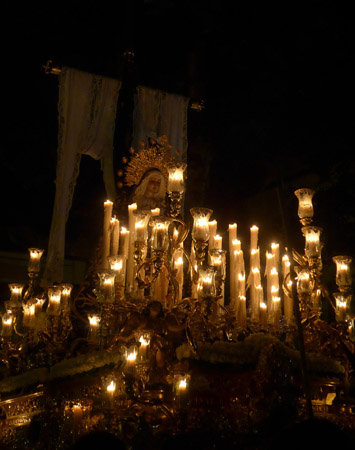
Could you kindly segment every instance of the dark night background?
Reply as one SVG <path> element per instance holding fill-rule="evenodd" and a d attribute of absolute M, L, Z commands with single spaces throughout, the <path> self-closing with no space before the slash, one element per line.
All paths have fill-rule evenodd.
<path fill-rule="evenodd" d="M 330 265 L 329 278 L 335 273 L 331 257 L 337 254 L 355 255 L 355 160 L 353 152 L 354 102 L 354 30 L 350 2 L 313 0 L 292 2 L 246 2 L 167 0 L 99 2 L 88 0 L 42 4 L 28 3 L 5 8 L 4 21 L 10 24 L 2 56 L 5 80 L 3 96 L 7 119 L 2 150 L 2 212 L 0 250 L 4 253 L 27 253 L 27 247 L 47 247 L 55 190 L 54 183 L 56 166 L 58 79 L 55 75 L 46 75 L 42 66 L 50 59 L 58 66 L 64 65 L 123 79 L 118 107 L 115 147 L 117 169 L 121 158 L 127 155 L 131 125 L 132 91 L 137 83 L 204 101 L 205 107 L 202 112 L 190 111 L 188 118 L 189 147 L 188 152 L 188 193 L 185 207 L 204 206 L 213 209 L 220 233 L 227 239 L 228 223 L 237 222 L 242 245 L 248 246 L 249 226 L 259 225 L 261 245 L 269 245 L 273 239 L 283 242 L 282 215 L 291 246 L 303 251 L 303 241 L 298 222 L 295 189 L 307 186 L 316 190 L 314 224 L 323 227 L 324 263 Z M 84 156 L 67 229 L 67 258 L 88 260 L 100 233 L 102 208 L 105 195 L 98 162 Z M 12 282 L 10 275 L 2 263 L 2 282 Z M 124 56 L 126 49 L 135 53 L 133 62 Z"/>

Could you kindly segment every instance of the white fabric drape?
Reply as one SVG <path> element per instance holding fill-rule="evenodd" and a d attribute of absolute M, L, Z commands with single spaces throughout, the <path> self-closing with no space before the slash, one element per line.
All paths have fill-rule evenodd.
<path fill-rule="evenodd" d="M 169 93 L 141 86 L 138 86 L 135 98 L 133 131 L 132 147 L 139 152 L 141 140 L 146 143 L 149 137 L 158 138 L 163 135 L 167 136 L 168 142 L 172 147 L 172 151 L 178 151 L 177 160 L 186 160 L 188 140 L 187 137 L 187 112 L 189 99 L 183 96 Z"/>
<path fill-rule="evenodd" d="M 113 143 L 117 103 L 121 81 L 88 73 L 78 70 L 64 67 L 59 77 L 58 126 L 58 154 L 56 178 L 56 192 L 45 268 L 43 279 L 45 285 L 63 281 L 63 271 L 65 248 L 65 228 L 71 205 L 76 182 L 79 173 L 81 155 L 86 154 L 97 160 L 100 160 L 106 192 L 108 199 L 114 199 L 116 190 L 113 167 Z"/>

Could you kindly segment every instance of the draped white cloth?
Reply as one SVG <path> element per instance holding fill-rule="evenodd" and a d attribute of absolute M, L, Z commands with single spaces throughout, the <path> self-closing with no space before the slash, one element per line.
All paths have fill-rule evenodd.
<path fill-rule="evenodd" d="M 187 97 L 158 90 L 138 85 L 135 99 L 133 128 L 132 147 L 139 152 L 141 140 L 146 143 L 149 137 L 158 138 L 163 135 L 167 136 L 168 142 L 172 147 L 172 152 L 177 151 L 176 160 L 186 161 L 187 155 L 187 148 L 188 144 L 187 133 L 187 113 L 189 101 Z"/>
<path fill-rule="evenodd" d="M 45 285 L 63 281 L 63 271 L 65 251 L 65 228 L 71 206 L 76 182 L 80 168 L 81 155 L 88 155 L 95 159 L 100 160 L 107 197 L 113 200 L 116 195 L 116 188 L 113 167 L 113 143 L 117 102 L 121 84 L 120 80 L 104 77 L 70 68 L 64 67 L 59 77 L 58 124 L 58 145 L 56 182 L 56 190 L 45 270 L 42 280 Z"/>

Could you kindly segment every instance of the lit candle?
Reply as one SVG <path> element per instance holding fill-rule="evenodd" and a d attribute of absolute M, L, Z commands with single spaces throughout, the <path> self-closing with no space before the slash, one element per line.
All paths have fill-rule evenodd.
<path fill-rule="evenodd" d="M 108 271 L 103 271 L 98 273 L 98 274 L 100 281 L 100 292 L 103 300 L 109 303 L 113 303 L 115 298 L 115 288 L 114 290 L 115 285 L 114 282 L 116 274 L 115 272 L 107 270 Z"/>
<path fill-rule="evenodd" d="M 246 297 L 245 295 L 241 295 L 237 298 L 239 299 L 239 303 L 238 312 L 239 312 L 238 316 L 239 320 L 239 324 L 241 328 L 246 329 L 247 322 L 246 321 Z"/>
<path fill-rule="evenodd" d="M 258 321 L 259 317 L 259 297 L 257 291 L 257 287 L 261 285 L 260 269 L 258 267 L 254 267 L 251 271 L 251 280 L 250 284 L 251 292 L 251 310 L 252 320 L 254 321 Z"/>
<path fill-rule="evenodd" d="M 40 270 L 40 261 L 42 256 L 44 252 L 44 250 L 40 249 L 32 248 L 27 249 L 29 250 L 30 258 L 28 268 L 28 272 L 34 273 L 38 273 Z"/>
<path fill-rule="evenodd" d="M 113 407 L 113 402 L 116 389 L 116 382 L 113 380 L 112 379 L 108 385 L 107 384 L 106 390 L 109 398 L 110 406 Z"/>
<path fill-rule="evenodd" d="M 52 287 L 48 289 L 49 304 L 48 307 L 48 313 L 52 315 L 59 315 L 60 313 L 60 305 L 62 292 L 60 288 L 58 287 Z"/>
<path fill-rule="evenodd" d="M 137 356 L 137 352 L 138 354 L 136 347 L 131 348 L 127 349 L 126 354 L 126 366 L 129 371 L 133 369 L 134 369 L 136 362 Z"/>
<path fill-rule="evenodd" d="M 263 329 L 266 329 L 267 325 L 267 304 L 263 302 L 261 302 L 260 305 L 260 323 Z"/>
<path fill-rule="evenodd" d="M 73 287 L 73 285 L 68 283 L 62 283 L 64 284 L 60 284 L 59 286 L 61 290 L 61 302 L 63 307 L 65 308 L 69 308 L 69 305 L 70 297 Z"/>
<path fill-rule="evenodd" d="M 208 267 L 205 269 L 199 268 L 199 277 L 197 287 L 197 292 L 199 299 L 203 299 L 212 297 L 216 296 L 215 277 L 216 272 L 215 267 Z"/>
<path fill-rule="evenodd" d="M 111 256 L 115 256 L 118 254 L 119 246 L 119 227 L 120 223 L 118 219 L 114 216 L 111 220 L 112 236 Z"/>
<path fill-rule="evenodd" d="M 250 261 L 251 267 L 258 268 L 260 271 L 260 252 L 259 248 L 257 249 L 252 249 L 251 252 L 251 256 Z"/>
<path fill-rule="evenodd" d="M 280 321 L 281 315 L 281 308 L 280 297 L 279 297 L 275 295 L 275 296 L 272 297 L 273 307 L 274 326 L 278 326 Z"/>
<path fill-rule="evenodd" d="M 197 207 L 198 208 L 190 208 L 190 212 L 193 217 L 194 221 L 192 229 L 192 240 L 197 241 L 208 242 L 210 236 L 209 219 L 213 211 L 209 209 L 205 208 L 201 208 Z"/>
<path fill-rule="evenodd" d="M 174 375 L 174 398 L 176 406 L 179 409 L 184 408 L 187 406 L 188 398 L 188 389 L 190 377 L 190 375 L 186 374 L 178 374 Z"/>
<path fill-rule="evenodd" d="M 147 362 L 149 358 L 148 351 L 150 343 L 151 337 L 151 333 L 148 331 L 140 331 L 136 332 L 136 339 L 138 340 L 139 344 L 137 358 L 138 362 Z"/>
<path fill-rule="evenodd" d="M 35 316 L 37 317 L 42 312 L 43 306 L 45 302 L 45 299 L 43 298 L 36 298 L 35 309 Z"/>
<path fill-rule="evenodd" d="M 120 245 L 121 247 L 122 245 L 122 253 L 125 259 L 129 258 L 128 257 L 129 249 L 129 232 L 125 227 L 121 227 L 120 238 L 122 241 Z"/>
<path fill-rule="evenodd" d="M 168 192 L 179 192 L 181 195 L 185 191 L 184 174 L 187 164 L 183 162 L 175 162 L 168 165 Z"/>
<path fill-rule="evenodd" d="M 313 257 L 319 258 L 321 254 L 321 249 L 320 236 L 322 229 L 318 227 L 309 226 L 301 228 L 305 238 L 305 255 L 310 258 Z"/>
<path fill-rule="evenodd" d="M 25 285 L 15 283 L 11 283 L 10 285 L 9 283 L 10 293 L 11 291 L 10 302 L 11 306 L 19 306 L 20 303 L 22 299 L 22 293 L 24 286 Z"/>
<path fill-rule="evenodd" d="M 215 220 L 213 220 L 208 222 L 209 232 L 209 249 L 213 249 L 215 244 L 215 243 L 214 239 L 217 233 L 217 221 Z"/>
<path fill-rule="evenodd" d="M 304 188 L 295 191 L 294 193 L 298 199 L 299 203 L 298 204 L 298 215 L 300 219 L 312 218 L 313 216 L 313 208 L 312 199 L 314 195 L 314 191 L 310 189 Z"/>
<path fill-rule="evenodd" d="M 168 217 L 161 216 L 157 216 L 152 219 L 151 224 L 152 222 L 152 227 L 151 244 L 154 251 L 164 251 L 164 252 L 168 250 L 170 241 L 169 240 L 169 227 L 171 223 L 171 219 Z"/>
<path fill-rule="evenodd" d="M 160 215 L 160 208 L 156 207 L 158 208 L 152 209 L 151 210 L 151 217 L 155 217 Z"/>
<path fill-rule="evenodd" d="M 288 255 L 284 255 L 282 258 L 282 267 L 283 283 L 286 288 L 284 291 L 284 312 L 286 320 L 290 325 L 294 320 L 293 304 L 292 291 L 292 281 L 290 277 L 290 263 Z"/>
<path fill-rule="evenodd" d="M 278 270 L 279 266 L 279 244 L 277 243 L 272 243 L 271 246 L 271 252 L 274 257 L 274 265 Z"/>
<path fill-rule="evenodd" d="M 107 257 L 109 256 L 110 252 L 110 228 L 111 220 L 112 216 L 113 202 L 107 199 L 104 203 L 104 212 L 103 235 L 103 250 L 102 263 L 102 267 L 106 269 L 108 268 L 108 264 Z"/>
<path fill-rule="evenodd" d="M 26 304 L 23 304 L 23 325 L 30 328 L 34 327 L 35 309 L 35 304 L 31 302 L 30 302 Z"/>
<path fill-rule="evenodd" d="M 111 256 L 109 259 L 110 268 L 113 273 L 114 271 L 115 277 L 115 282 L 117 286 L 121 286 L 124 285 L 125 277 L 124 268 L 125 268 L 123 255 L 117 255 L 115 256 Z"/>
<path fill-rule="evenodd" d="M 100 321 L 100 316 L 94 314 L 88 316 L 89 324 L 89 337 L 91 341 L 93 341 L 97 339 L 99 329 Z"/>
<path fill-rule="evenodd" d="M 179 289 L 178 296 L 177 295 L 178 299 L 179 302 L 182 298 L 183 284 L 183 253 L 181 249 L 180 249 L 174 253 L 174 267 L 176 271 L 176 277 L 178 284 Z"/>
<path fill-rule="evenodd" d="M 232 246 L 233 241 L 237 239 L 237 224 L 235 223 L 231 224 L 229 224 L 229 229 L 228 227 L 229 233 L 229 246 L 231 250 Z"/>
<path fill-rule="evenodd" d="M 143 214 L 142 213 L 137 211 L 135 215 L 136 219 L 135 224 L 135 241 L 137 242 L 146 243 L 147 237 L 147 223 L 149 219 L 149 215 Z"/>
<path fill-rule="evenodd" d="M 336 265 L 336 283 L 339 287 L 344 286 L 350 286 L 351 284 L 351 280 L 350 265 L 352 261 L 352 258 L 348 256 L 336 256 L 332 258 Z"/>
<path fill-rule="evenodd" d="M 1 336 L 6 337 L 10 337 L 12 336 L 13 324 L 13 315 L 9 312 L 2 315 L 2 323 Z"/>
<path fill-rule="evenodd" d="M 348 312 L 349 312 L 350 302 L 352 297 L 351 294 L 338 292 L 333 294 L 336 301 L 336 319 L 338 322 L 346 320 Z"/>
<path fill-rule="evenodd" d="M 222 236 L 218 235 L 215 235 L 214 238 L 213 243 L 213 247 L 211 248 L 218 249 L 222 249 Z"/>
<path fill-rule="evenodd" d="M 253 225 L 250 229 L 250 246 L 251 250 L 254 250 L 258 248 L 258 236 L 259 228 L 255 225 Z"/>

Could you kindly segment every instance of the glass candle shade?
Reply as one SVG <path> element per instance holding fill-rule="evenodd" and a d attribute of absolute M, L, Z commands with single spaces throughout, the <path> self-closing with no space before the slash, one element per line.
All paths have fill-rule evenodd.
<path fill-rule="evenodd" d="M 151 333 L 150 331 L 146 331 L 140 330 L 142 331 L 137 331 L 135 334 L 136 341 L 139 346 L 138 348 L 137 359 L 138 362 L 147 362 L 149 358 L 149 349 L 151 338 Z"/>
<path fill-rule="evenodd" d="M 352 261 L 352 258 L 348 256 L 336 256 L 332 258 L 336 265 L 336 282 L 337 286 L 342 287 L 351 285 L 351 278 L 350 265 Z"/>
<path fill-rule="evenodd" d="M 150 216 L 150 212 L 148 211 L 142 211 L 136 210 L 133 212 L 134 220 L 134 240 L 137 242 L 145 243 L 147 242 L 148 234 L 148 230 L 147 228 Z"/>
<path fill-rule="evenodd" d="M 68 309 L 69 308 L 70 298 L 73 287 L 73 285 L 71 284 L 64 283 L 59 285 L 60 288 L 62 293 L 61 298 L 61 303 L 63 307 Z"/>
<path fill-rule="evenodd" d="M 301 219 L 307 219 L 312 218 L 314 213 L 312 200 L 314 195 L 314 191 L 311 189 L 306 188 L 302 188 L 295 191 L 294 193 L 298 199 L 298 217 Z"/>
<path fill-rule="evenodd" d="M 187 164 L 183 162 L 176 162 L 168 165 L 168 192 L 178 192 L 182 194 L 185 190 L 185 172 Z"/>
<path fill-rule="evenodd" d="M 39 297 L 35 298 L 35 316 L 38 316 L 42 312 L 43 306 L 45 302 L 45 299 L 43 298 L 37 298 Z"/>
<path fill-rule="evenodd" d="M 29 302 L 27 303 L 22 305 L 23 309 L 23 325 L 26 327 L 30 327 L 28 328 L 34 327 L 35 313 L 35 303 L 33 302 Z"/>
<path fill-rule="evenodd" d="M 114 284 L 115 278 L 115 273 L 112 271 L 103 271 L 98 273 L 98 274 L 100 281 L 100 293 L 104 300 L 110 303 L 114 302 L 115 296 L 115 288 Z"/>
<path fill-rule="evenodd" d="M 173 379 L 173 388 L 174 400 L 175 404 L 178 409 L 185 408 L 188 404 L 189 393 L 189 389 L 191 374 L 174 374 Z"/>
<path fill-rule="evenodd" d="M 167 217 L 163 216 L 156 216 L 152 218 L 150 223 L 152 227 L 151 241 L 151 245 L 154 251 L 167 251 L 169 248 L 170 239 L 169 234 L 169 227 L 171 223 L 171 219 Z"/>
<path fill-rule="evenodd" d="M 311 295 L 311 294 L 313 290 L 314 284 L 311 278 L 311 276 L 308 270 L 302 270 L 298 273 L 297 278 L 297 291 L 299 295 Z"/>
<path fill-rule="evenodd" d="M 190 208 L 190 212 L 193 218 L 192 239 L 195 241 L 201 241 L 206 242 L 209 240 L 210 232 L 209 225 L 209 221 L 210 217 L 213 212 L 213 210 L 205 208 L 195 207 L 197 208 Z"/>
<path fill-rule="evenodd" d="M 10 337 L 12 336 L 13 328 L 13 315 L 10 313 L 8 312 L 3 314 L 1 320 L 2 318 L 1 336 L 4 337 Z"/>
<path fill-rule="evenodd" d="M 89 326 L 89 340 L 94 341 L 96 340 L 99 334 L 100 322 L 100 317 L 99 315 L 91 314 L 89 316 L 88 314 Z"/>
<path fill-rule="evenodd" d="M 28 272 L 35 273 L 39 273 L 40 269 L 40 261 L 42 256 L 44 252 L 44 250 L 35 248 L 30 248 L 28 249 L 30 256 L 30 258 L 28 266 Z"/>
<path fill-rule="evenodd" d="M 200 268 L 198 272 L 197 294 L 199 299 L 211 298 L 216 296 L 216 282 L 215 284 L 216 268 L 211 266 L 206 268 Z"/>
<path fill-rule="evenodd" d="M 49 302 L 47 312 L 48 310 L 48 314 L 53 315 L 59 315 L 60 313 L 61 303 L 61 299 L 62 291 L 60 287 L 55 286 L 48 289 L 48 296 Z"/>
<path fill-rule="evenodd" d="M 322 230 L 321 228 L 312 226 L 309 226 L 301 228 L 305 238 L 305 254 L 308 258 L 313 257 L 319 258 L 321 255 L 322 245 L 320 241 L 320 237 Z"/>
<path fill-rule="evenodd" d="M 225 279 L 226 273 L 226 251 L 221 249 L 213 249 L 209 251 L 209 252 L 211 260 L 211 265 L 216 268 L 216 276 L 222 279 Z"/>
<path fill-rule="evenodd" d="M 7 286 L 9 286 L 11 295 L 10 296 L 10 305 L 17 306 L 19 306 L 21 302 L 22 298 L 22 293 L 24 286 L 25 285 L 14 283 L 12 283 Z"/>
<path fill-rule="evenodd" d="M 117 255 L 108 258 L 109 263 L 111 271 L 116 274 L 115 275 L 115 282 L 123 286 L 125 277 L 124 268 L 124 256 L 122 255 Z"/>
<path fill-rule="evenodd" d="M 134 370 L 137 360 L 138 350 L 138 346 L 134 345 L 131 346 L 126 348 L 125 354 L 126 370 L 130 371 Z"/>
<path fill-rule="evenodd" d="M 339 321 L 345 321 L 349 312 L 350 308 L 350 304 L 352 296 L 351 294 L 347 294 L 338 292 L 333 294 L 336 304 L 336 320 Z"/>

